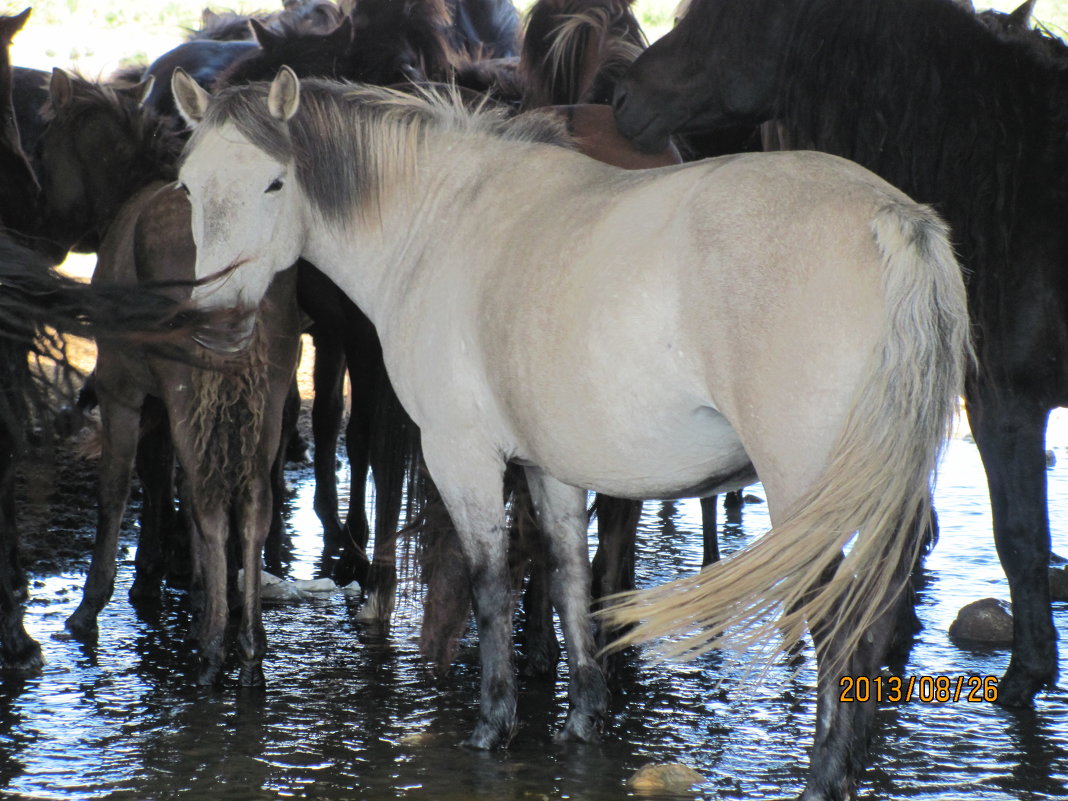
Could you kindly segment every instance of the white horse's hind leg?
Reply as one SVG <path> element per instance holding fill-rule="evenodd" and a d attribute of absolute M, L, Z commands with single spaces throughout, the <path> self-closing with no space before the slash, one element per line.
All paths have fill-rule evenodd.
<path fill-rule="evenodd" d="M 503 499 L 503 465 L 493 452 L 473 454 L 455 450 L 455 439 L 439 443 L 428 431 L 423 434 L 424 459 L 457 530 L 468 567 L 477 626 L 482 670 L 479 719 L 473 734 L 463 744 L 472 748 L 489 749 L 507 745 L 514 732 L 516 721 L 516 686 L 512 627 L 513 597 L 507 562 L 507 536 Z"/>
<path fill-rule="evenodd" d="M 609 694 L 603 672 L 596 659 L 592 623 L 589 612 L 591 575 L 587 544 L 586 491 L 558 482 L 537 468 L 527 468 L 527 478 L 540 528 L 548 538 L 552 599 L 560 617 L 568 655 L 570 708 L 564 728 L 556 736 L 555 740 L 589 742 L 597 739 L 607 711 Z"/>

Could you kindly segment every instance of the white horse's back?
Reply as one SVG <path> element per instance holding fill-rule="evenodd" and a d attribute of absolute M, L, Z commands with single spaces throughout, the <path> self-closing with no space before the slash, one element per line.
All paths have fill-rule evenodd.
<path fill-rule="evenodd" d="M 641 181 L 609 174 L 599 195 L 584 184 L 583 196 L 591 199 L 584 218 L 567 208 L 553 230 L 578 232 L 515 249 L 515 269 L 494 271 L 477 309 L 479 357 L 509 440 L 501 448 L 571 484 L 629 497 L 667 497 L 740 485 L 752 477 L 747 467 L 752 457 L 771 479 L 784 449 L 800 449 L 809 482 L 818 474 L 849 410 L 841 388 L 858 384 L 882 331 L 885 307 L 872 220 L 879 206 L 904 197 L 854 165 L 821 155 L 790 153 L 771 157 L 731 157 L 645 175 Z M 822 425 L 791 431 L 791 422 L 801 416 L 820 420 Z M 780 391 L 790 385 L 807 388 L 804 393 Z M 774 431 L 775 448 L 760 448 Z M 448 314 L 440 305 L 421 315 Z"/>

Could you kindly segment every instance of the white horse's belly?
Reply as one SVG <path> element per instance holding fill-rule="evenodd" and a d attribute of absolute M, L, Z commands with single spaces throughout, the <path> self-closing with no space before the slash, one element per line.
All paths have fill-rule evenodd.
<path fill-rule="evenodd" d="M 645 420 L 646 425 L 640 430 L 617 427 L 592 415 L 586 418 L 585 425 L 573 430 L 569 441 L 544 436 L 529 449 L 530 461 L 565 483 L 618 497 L 640 499 L 666 499 L 701 496 L 739 488 L 756 480 L 753 467 L 735 431 L 721 414 L 709 407 L 701 407 L 676 416 L 655 414 Z"/>

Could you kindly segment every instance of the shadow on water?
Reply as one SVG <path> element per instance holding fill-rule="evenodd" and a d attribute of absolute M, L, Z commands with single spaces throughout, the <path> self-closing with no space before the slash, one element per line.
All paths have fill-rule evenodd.
<path fill-rule="evenodd" d="M 4 676 L 0 694 L 0 797 L 39 799 L 282 799 L 563 799 L 609 801 L 632 796 L 625 779 L 645 762 L 683 761 L 707 777 L 695 796 L 710 799 L 793 798 L 802 788 L 813 717 L 814 660 L 807 645 L 792 671 L 785 661 L 774 667 L 767 685 L 749 686 L 731 659 L 715 652 L 689 663 L 659 662 L 653 649 L 643 649 L 624 669 L 607 736 L 597 745 L 560 747 L 551 742 L 566 713 L 566 678 L 521 681 L 520 728 L 509 751 L 484 754 L 457 746 L 474 724 L 478 694 L 477 639 L 468 631 L 451 675 L 437 680 L 418 659 L 418 593 L 410 586 L 388 631 L 358 621 L 358 601 L 341 595 L 267 609 L 266 691 L 204 690 L 191 685 L 192 665 L 186 640 L 189 623 L 184 593 L 169 590 L 157 608 L 135 612 L 125 600 L 133 566 L 127 553 L 112 603 L 101 616 L 97 648 L 51 639 L 75 605 L 83 575 L 37 576 L 26 624 L 46 649 L 44 674 L 28 678 Z M 909 704 L 881 709 L 863 799 L 1039 799 L 1068 797 L 1068 697 L 1062 689 L 1045 694 L 1034 712 L 1010 713 L 987 704 Z M 949 448 L 937 491 L 943 537 L 928 561 L 919 614 L 924 625 L 907 668 L 913 675 L 1001 675 L 1007 653 L 958 651 L 944 633 L 960 605 L 984 596 L 1008 597 L 994 552 L 975 447 L 955 440 Z M 700 566 L 700 509 L 696 502 L 645 505 L 638 561 L 642 585 L 669 580 Z M 311 510 L 312 480 L 306 469 L 293 474 L 286 573 L 292 578 L 311 578 L 319 553 L 319 528 Z M 766 504 L 751 503 L 721 528 L 721 547 L 728 554 L 767 528 Z M 1068 508 L 1068 464 L 1050 470 L 1055 547 L 1068 552 L 1065 530 L 1056 527 Z M 1068 606 L 1057 605 L 1057 625 L 1068 623 Z"/>

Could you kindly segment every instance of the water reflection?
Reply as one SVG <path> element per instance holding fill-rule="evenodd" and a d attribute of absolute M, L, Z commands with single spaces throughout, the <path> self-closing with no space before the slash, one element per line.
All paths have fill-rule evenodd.
<path fill-rule="evenodd" d="M 470 634 L 462 641 L 453 674 L 438 680 L 421 663 L 418 652 L 418 606 L 410 599 L 402 603 L 388 632 L 359 622 L 356 602 L 340 596 L 267 610 L 266 692 L 193 688 L 185 597 L 170 590 L 158 607 L 134 612 L 124 600 L 133 565 L 124 564 L 114 601 L 102 615 L 98 648 L 51 639 L 75 604 L 81 576 L 40 577 L 26 623 L 45 648 L 45 674 L 28 680 L 5 676 L 0 691 L 0 795 L 6 798 L 215 799 L 242 801 L 283 798 L 460 800 L 565 798 L 606 801 L 629 797 L 625 778 L 647 761 L 683 761 L 708 777 L 698 794 L 702 798 L 789 798 L 802 789 L 814 710 L 815 665 L 807 645 L 794 664 L 777 664 L 767 685 L 751 687 L 732 660 L 714 652 L 690 663 L 659 662 L 649 647 L 624 666 L 605 741 L 594 746 L 559 747 L 550 739 L 566 715 L 566 678 L 521 681 L 518 707 L 522 724 L 509 752 L 478 754 L 457 747 L 475 722 L 478 691 L 477 642 Z M 983 704 L 905 705 L 880 709 L 863 799 L 1042 799 L 1068 796 L 1068 695 L 1061 689 L 1044 695 L 1036 712 L 1017 714 Z M 1008 596 L 994 553 L 975 448 L 958 440 L 949 449 L 937 492 L 943 536 L 927 564 L 919 614 L 924 625 L 909 662 L 910 674 L 1001 674 L 1008 659 L 1005 651 L 961 651 L 949 644 L 945 631 L 960 605 L 985 595 Z M 702 557 L 698 503 L 646 504 L 638 557 L 642 584 L 661 582 L 698 569 Z M 311 578 L 319 555 L 319 526 L 311 511 L 311 475 L 295 473 L 290 523 L 295 535 L 284 568 L 292 578 Z M 744 505 L 739 522 L 721 526 L 721 548 L 728 554 L 768 527 L 766 503 Z M 1058 525 L 1068 511 L 1068 458 L 1050 472 L 1055 545 L 1068 554 L 1068 539 Z M 1068 604 L 1055 611 L 1061 629 L 1068 620 Z"/>

